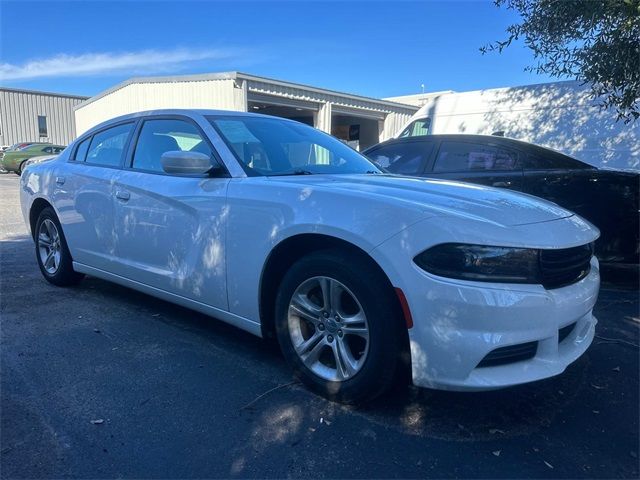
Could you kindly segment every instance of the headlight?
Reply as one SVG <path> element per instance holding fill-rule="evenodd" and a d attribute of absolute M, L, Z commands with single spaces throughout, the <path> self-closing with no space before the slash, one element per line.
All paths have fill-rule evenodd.
<path fill-rule="evenodd" d="M 539 250 L 533 249 L 475 245 L 465 244 L 447 243 L 437 245 L 421 253 L 414 258 L 414 262 L 425 271 L 440 276 L 458 279 L 478 281 L 509 283 L 522 283 L 535 284 L 542 283 L 539 265 Z"/>

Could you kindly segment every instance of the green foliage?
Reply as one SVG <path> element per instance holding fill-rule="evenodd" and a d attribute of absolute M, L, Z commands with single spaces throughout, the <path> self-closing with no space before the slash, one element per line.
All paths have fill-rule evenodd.
<path fill-rule="evenodd" d="M 496 51 L 501 52 L 513 42 L 521 39 L 533 52 L 537 64 L 527 67 L 527 70 L 560 78 L 575 78 L 591 86 L 593 98 L 600 98 L 602 107 L 616 109 L 619 119 L 629 122 L 640 118 L 640 0 L 495 0 L 495 5 L 516 11 L 521 16 L 521 22 L 507 27 L 507 38 L 481 48 L 482 52 Z"/>

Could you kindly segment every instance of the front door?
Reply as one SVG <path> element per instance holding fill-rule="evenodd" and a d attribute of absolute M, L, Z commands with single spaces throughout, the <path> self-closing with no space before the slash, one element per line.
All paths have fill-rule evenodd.
<path fill-rule="evenodd" d="M 161 155 L 168 151 L 197 151 L 213 157 L 213 151 L 200 129 L 187 118 L 152 118 L 142 121 L 131 156 L 131 165 L 126 166 L 117 177 L 114 187 L 117 238 L 118 274 L 129 279 L 218 308 L 227 309 L 225 251 L 225 234 L 227 213 L 226 194 L 229 178 L 191 177 L 169 175 L 162 170 Z"/>

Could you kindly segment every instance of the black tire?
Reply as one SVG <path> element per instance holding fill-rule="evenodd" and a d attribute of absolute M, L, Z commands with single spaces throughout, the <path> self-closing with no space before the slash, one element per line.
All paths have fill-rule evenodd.
<path fill-rule="evenodd" d="M 295 263 L 284 276 L 276 297 L 275 319 L 276 333 L 282 352 L 298 378 L 313 391 L 331 400 L 349 404 L 360 404 L 372 400 L 386 391 L 393 383 L 395 374 L 398 370 L 404 324 L 400 317 L 393 291 L 388 281 L 371 260 L 358 253 L 332 249 L 315 252 L 304 257 Z M 368 351 L 359 370 L 352 377 L 339 381 L 328 380 L 313 372 L 302 360 L 295 349 L 289 329 L 289 305 L 296 290 L 299 286 L 315 277 L 328 277 L 337 281 L 347 288 L 360 305 L 365 315 L 368 328 Z"/>
<path fill-rule="evenodd" d="M 34 234 L 36 257 L 38 264 L 42 274 L 47 281 L 58 286 L 70 286 L 75 285 L 83 279 L 84 275 L 73 270 L 72 260 L 62 228 L 55 212 L 52 207 L 46 207 L 41 212 L 37 220 Z M 51 221 L 56 228 L 59 236 L 58 248 L 60 260 L 57 269 L 53 272 L 48 271 L 43 262 L 40 251 L 42 245 L 39 237 L 43 223 L 48 220 Z"/>
<path fill-rule="evenodd" d="M 19 176 L 21 176 L 26 165 L 27 161 L 28 160 L 24 160 L 19 166 L 17 173 L 16 171 L 15 173 Z"/>

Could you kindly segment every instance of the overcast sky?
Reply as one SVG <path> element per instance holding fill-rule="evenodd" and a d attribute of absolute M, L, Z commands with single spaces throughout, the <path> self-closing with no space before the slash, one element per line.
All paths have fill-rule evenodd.
<path fill-rule="evenodd" d="M 0 0 L 0 85 L 86 95 L 93 95 L 131 76 L 183 74 L 234 70 L 374 97 L 419 93 L 423 83 L 426 91 L 453 90 L 460 91 L 545 82 L 551 78 L 524 72 L 524 67 L 534 61 L 524 45 L 515 45 L 503 54 L 482 55 L 478 50 L 482 45 L 505 37 L 505 28 L 516 19 L 513 13 L 496 7 L 489 1 L 458 2 L 454 1 L 429 2 L 379 1 L 343 2 L 287 1 L 283 2 L 149 1 L 114 2 L 110 1 L 37 2 Z"/>

